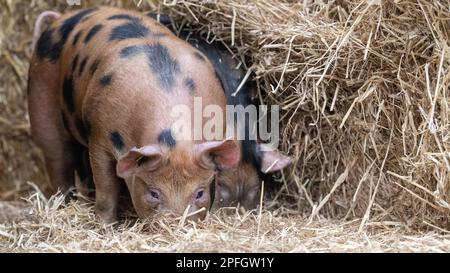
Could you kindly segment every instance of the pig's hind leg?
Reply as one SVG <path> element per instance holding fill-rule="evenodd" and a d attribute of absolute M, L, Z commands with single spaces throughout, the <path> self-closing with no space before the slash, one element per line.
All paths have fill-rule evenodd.
<path fill-rule="evenodd" d="M 59 101 L 60 97 L 59 78 L 59 69 L 58 64 L 54 64 L 47 61 L 33 61 L 30 67 L 28 93 L 28 104 L 32 136 L 35 143 L 42 149 L 45 159 L 47 172 L 54 188 L 59 189 L 62 193 L 67 193 L 74 184 L 74 140 L 65 129 L 63 121 L 62 113 Z"/>

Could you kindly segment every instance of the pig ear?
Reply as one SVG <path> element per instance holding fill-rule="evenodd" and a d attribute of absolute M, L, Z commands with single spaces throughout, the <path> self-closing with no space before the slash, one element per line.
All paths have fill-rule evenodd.
<path fill-rule="evenodd" d="M 219 168 L 224 170 L 232 168 L 238 164 L 240 160 L 240 148 L 236 141 L 228 139 L 223 141 L 212 141 L 196 144 L 195 151 L 195 156 L 196 160 L 200 166 L 206 169 L 213 169 L 217 166 Z"/>
<path fill-rule="evenodd" d="M 158 145 L 148 145 L 150 146 L 145 146 L 139 149 L 135 148 L 131 149 L 128 153 L 122 156 L 118 161 L 116 167 L 116 172 L 119 177 L 123 178 L 127 178 L 134 174 L 138 172 L 145 171 L 153 171 L 159 168 L 161 162 L 162 154 L 160 149 Z"/>
<path fill-rule="evenodd" d="M 292 159 L 290 157 L 283 155 L 280 151 L 271 149 L 267 144 L 258 144 L 258 148 L 261 158 L 261 171 L 264 173 L 270 173 L 278 171 L 283 169 L 288 166 L 292 163 Z"/>

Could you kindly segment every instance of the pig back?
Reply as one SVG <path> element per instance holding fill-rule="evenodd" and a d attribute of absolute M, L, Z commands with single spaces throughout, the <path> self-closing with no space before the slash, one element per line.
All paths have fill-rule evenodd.
<path fill-rule="evenodd" d="M 174 121 L 170 116 L 170 111 L 174 105 L 183 104 L 193 108 L 194 96 L 202 97 L 204 104 L 216 104 L 224 107 L 225 99 L 219 82 L 209 61 L 197 50 L 174 35 L 164 27 L 153 20 L 138 13 L 103 7 L 92 10 L 84 20 L 73 26 L 61 52 L 61 65 L 60 74 L 62 89 L 61 104 L 69 124 L 79 121 L 89 128 L 89 133 L 98 137 L 108 137 L 112 128 L 126 128 L 126 138 L 142 138 L 152 141 L 151 136 L 137 136 L 146 130 L 157 131 L 165 128 Z M 70 14 L 60 18 L 61 28 L 76 15 Z M 86 142 L 79 136 L 79 142 Z M 74 136 L 81 135 L 78 131 Z M 81 126 L 68 126 L 74 128 Z"/>

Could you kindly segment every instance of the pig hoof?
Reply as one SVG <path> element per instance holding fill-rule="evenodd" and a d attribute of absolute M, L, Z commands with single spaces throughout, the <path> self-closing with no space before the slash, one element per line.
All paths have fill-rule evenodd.
<path fill-rule="evenodd" d="M 117 222 L 117 216 L 115 211 L 109 206 L 104 206 L 97 204 L 96 207 L 96 213 L 104 223 L 109 224 L 113 224 L 111 223 Z"/>
<path fill-rule="evenodd" d="M 108 224 L 112 224 L 116 222 L 117 222 L 117 216 L 115 215 L 105 214 L 99 213 L 97 210 L 97 214 L 100 218 L 103 223 Z"/>

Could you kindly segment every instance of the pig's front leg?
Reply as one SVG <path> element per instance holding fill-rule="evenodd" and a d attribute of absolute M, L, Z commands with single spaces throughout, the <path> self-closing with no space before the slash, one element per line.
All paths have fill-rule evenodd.
<path fill-rule="evenodd" d="M 89 148 L 92 171 L 96 189 L 95 193 L 96 199 L 96 213 L 105 223 L 114 223 L 117 219 L 117 212 L 120 190 L 120 179 L 116 176 L 115 167 L 115 160 L 109 152 L 102 148 L 102 146 L 95 143 L 90 143 Z"/>

